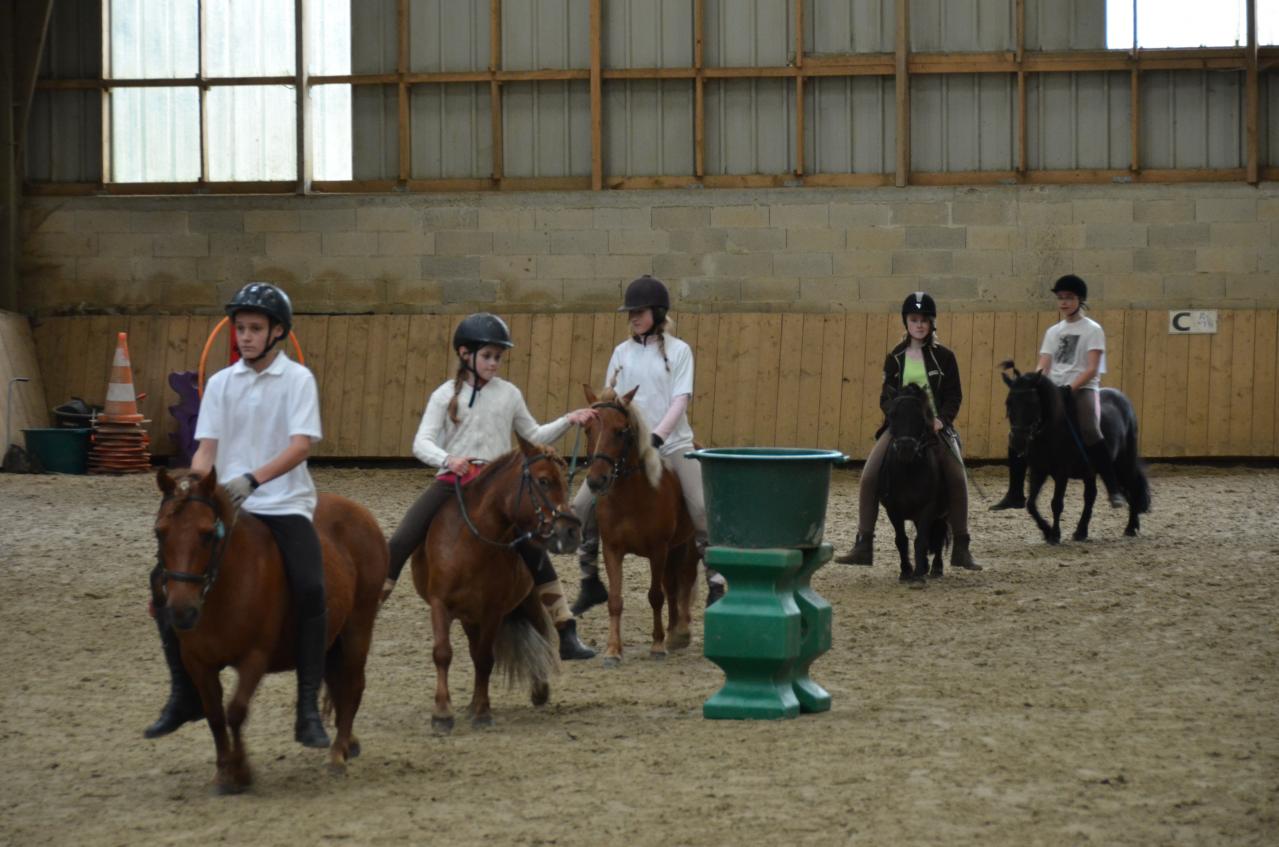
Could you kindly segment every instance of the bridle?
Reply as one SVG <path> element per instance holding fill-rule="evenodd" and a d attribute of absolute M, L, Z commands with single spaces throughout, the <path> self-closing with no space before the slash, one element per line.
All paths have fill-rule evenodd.
<path fill-rule="evenodd" d="M 1029 452 L 1031 444 L 1041 435 L 1045 425 L 1045 418 L 1041 408 L 1036 423 L 1018 425 L 1012 419 L 1011 413 L 1009 417 L 1010 433 L 1014 439 L 1025 438 L 1026 450 L 1019 454 L 1023 456 Z M 1036 407 L 1040 406 L 1039 390 L 1035 385 L 1021 388 L 1010 388 L 1009 393 L 1010 406 L 1014 397 L 1021 395 L 1033 395 Z"/>
<path fill-rule="evenodd" d="M 636 471 L 638 466 L 626 462 L 632 447 L 636 446 L 636 436 L 634 427 L 630 424 L 631 418 L 627 408 L 618 403 L 610 401 L 601 401 L 591 405 L 591 409 L 610 409 L 619 412 L 627 422 L 627 426 L 621 431 L 622 449 L 616 458 L 604 453 L 594 452 L 588 453 L 586 460 L 589 464 L 595 461 L 603 461 L 609 463 L 610 469 L 601 493 L 606 493 L 617 480 L 623 479 Z M 602 433 L 602 426 L 601 433 L 596 439 L 597 446 Z"/>
<path fill-rule="evenodd" d="M 165 566 L 162 543 L 157 553 L 158 563 L 167 592 L 167 581 L 201 584 L 200 601 L 204 599 L 213 586 L 220 572 L 220 567 L 230 533 L 221 517 L 219 504 L 213 500 L 199 495 L 188 495 L 182 502 L 194 502 L 206 505 L 213 510 L 215 517 L 213 536 L 210 542 L 212 546 L 209 563 L 203 574 L 195 574 L 167 569 Z M 162 504 L 178 498 L 170 494 L 162 498 Z"/>
<path fill-rule="evenodd" d="M 909 463 L 913 463 L 919 459 L 922 453 L 937 440 L 931 432 L 919 437 L 910 435 L 896 435 L 891 432 L 891 413 L 889 430 L 892 435 L 889 448 L 895 455 Z M 894 408 L 899 402 L 911 399 L 907 396 L 893 399 Z"/>
<path fill-rule="evenodd" d="M 581 526 L 581 520 L 571 512 L 565 512 L 555 505 L 541 488 L 533 481 L 531 467 L 540 460 L 556 461 L 555 457 L 547 453 L 540 453 L 534 456 L 524 458 L 519 489 L 516 495 L 514 511 L 517 512 L 527 489 L 537 521 L 535 527 L 519 534 L 509 542 L 488 538 L 478 528 L 471 519 L 467 510 L 461 480 L 455 477 L 454 488 L 460 512 L 466 525 L 475 538 L 487 544 L 512 550 L 526 541 L 537 539 L 545 541 L 553 535 L 555 521 L 566 520 Z"/>

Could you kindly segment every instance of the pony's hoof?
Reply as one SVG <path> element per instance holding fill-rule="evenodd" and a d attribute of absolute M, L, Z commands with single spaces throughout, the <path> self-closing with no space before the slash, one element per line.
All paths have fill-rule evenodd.
<path fill-rule="evenodd" d="M 445 718 L 437 717 L 432 717 L 431 722 L 432 731 L 440 735 L 445 735 L 451 733 L 454 727 L 454 718 L 450 716 Z"/>
<path fill-rule="evenodd" d="M 615 669 L 620 667 L 621 661 L 621 657 L 611 656 L 605 656 L 603 660 L 603 667 L 606 669 Z"/>
<path fill-rule="evenodd" d="M 658 661 L 664 661 L 667 657 L 667 653 L 664 651 L 650 651 L 649 655 L 651 660 Z"/>
<path fill-rule="evenodd" d="M 924 590 L 927 586 L 927 582 L 922 579 L 912 579 L 909 583 L 908 588 L 912 590 Z"/>
<path fill-rule="evenodd" d="M 477 729 L 486 729 L 490 728 L 495 724 L 491 714 L 483 714 L 472 717 L 471 724 L 472 728 Z"/>
<path fill-rule="evenodd" d="M 912 580 L 913 576 L 908 573 L 901 573 L 899 576 L 899 582 L 908 582 Z"/>
<path fill-rule="evenodd" d="M 685 633 L 674 633 L 669 636 L 667 644 L 669 650 L 679 650 L 689 647 L 691 643 L 691 633 L 683 632 Z"/>
<path fill-rule="evenodd" d="M 550 687 L 548 682 L 536 682 L 532 685 L 530 699 L 533 706 L 543 706 L 548 702 L 550 694 Z"/>
<path fill-rule="evenodd" d="M 930 571 L 929 575 L 928 575 L 930 579 L 941 579 L 943 576 L 943 570 L 939 568 L 935 568 Z"/>
<path fill-rule="evenodd" d="M 360 755 L 361 751 L 360 743 L 356 740 L 352 739 L 348 746 L 347 755 L 348 760 L 356 758 Z"/>
<path fill-rule="evenodd" d="M 334 759 L 329 762 L 327 768 L 330 775 L 334 777 L 345 777 L 347 774 L 347 766 L 345 761 L 338 759 Z"/>
<path fill-rule="evenodd" d="M 1127 537 L 1137 537 L 1139 534 L 1139 530 L 1136 528 L 1126 528 L 1123 534 Z"/>
<path fill-rule="evenodd" d="M 220 781 L 216 783 L 215 788 L 217 794 L 225 796 L 233 795 L 237 795 L 245 792 L 250 787 L 246 784 L 227 780 L 229 781 Z"/>

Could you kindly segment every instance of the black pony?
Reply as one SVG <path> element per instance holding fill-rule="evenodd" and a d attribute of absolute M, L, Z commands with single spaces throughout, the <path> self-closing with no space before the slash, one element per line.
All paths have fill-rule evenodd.
<path fill-rule="evenodd" d="M 929 575 L 928 558 L 933 555 L 931 575 L 939 578 L 943 575 L 942 552 L 949 538 L 947 490 L 942 475 L 939 451 L 947 448 L 934 430 L 934 418 L 927 396 L 921 386 L 910 384 L 900 389 L 889 403 L 887 421 L 891 441 L 881 466 L 877 495 L 883 505 L 894 528 L 896 545 L 900 556 L 902 581 L 922 581 Z M 914 568 L 908 554 L 905 524 L 907 520 L 915 523 Z"/>
<path fill-rule="evenodd" d="M 1084 484 L 1084 508 L 1073 536 L 1076 541 L 1086 540 L 1097 490 L 1095 470 L 1089 461 L 1074 419 L 1073 409 L 1068 409 L 1068 389 L 1055 385 L 1041 373 L 1020 374 L 1009 360 L 1001 364 L 1004 371 L 1011 369 L 1016 378 L 1001 374 L 1010 391 L 1005 406 L 1011 426 L 1011 449 L 1015 455 L 1024 459 L 1031 473 L 1026 507 L 1049 544 L 1060 542 L 1060 518 L 1067 479 L 1081 479 Z M 1119 485 L 1128 500 L 1129 518 L 1123 534 L 1134 537 L 1140 529 L 1139 515 L 1150 510 L 1150 490 L 1138 449 L 1138 425 L 1131 403 L 1121 392 L 1111 387 L 1100 390 L 1100 428 L 1113 461 Z M 1045 481 L 1050 475 L 1054 482 L 1052 502 L 1053 521 L 1051 527 L 1040 515 L 1035 501 Z"/>

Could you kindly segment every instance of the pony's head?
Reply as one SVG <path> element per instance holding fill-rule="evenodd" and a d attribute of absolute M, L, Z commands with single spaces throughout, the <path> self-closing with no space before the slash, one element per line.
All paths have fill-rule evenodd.
<path fill-rule="evenodd" d="M 638 386 L 620 397 L 613 388 L 604 388 L 597 397 L 589 385 L 583 385 L 585 397 L 597 414 L 595 419 L 586 425 L 591 460 L 587 467 L 587 483 L 591 491 L 598 496 L 606 494 L 616 480 L 638 470 L 642 470 L 654 490 L 660 485 L 662 470 L 660 455 L 652 445 L 650 431 L 640 415 L 633 409 L 632 402 L 638 390 Z"/>
<path fill-rule="evenodd" d="M 934 431 L 934 417 L 927 394 L 921 386 L 910 384 L 898 390 L 889 403 L 887 414 L 888 429 L 892 439 L 890 449 L 906 460 L 913 460 L 919 456 L 924 446 L 930 442 Z"/>
<path fill-rule="evenodd" d="M 515 507 L 516 513 L 513 517 L 519 526 L 536 523 L 535 533 L 545 541 L 549 552 L 558 554 L 574 552 L 580 544 L 581 522 L 572 512 L 565 472 L 566 463 L 552 448 L 528 442 L 516 434 L 530 496 L 519 500 Z"/>
<path fill-rule="evenodd" d="M 1002 378 L 1009 390 L 1006 402 L 1006 412 L 1010 425 L 1010 448 L 1016 456 L 1025 457 L 1031 442 L 1042 430 L 1046 420 L 1044 393 L 1046 388 L 1051 387 L 1046 377 L 1037 372 L 1023 374 L 1014 367 L 1010 360 L 1002 363 Z M 1014 377 L 1009 377 L 1007 370 L 1013 371 Z"/>
<path fill-rule="evenodd" d="M 179 471 L 172 475 L 162 467 L 157 474 L 157 482 L 163 496 L 153 529 L 157 537 L 160 589 L 175 628 L 189 631 L 198 621 L 205 597 L 216 579 L 231 527 L 231 510 L 229 501 L 216 484 L 216 471 L 211 470 L 202 477 L 189 471 Z"/>

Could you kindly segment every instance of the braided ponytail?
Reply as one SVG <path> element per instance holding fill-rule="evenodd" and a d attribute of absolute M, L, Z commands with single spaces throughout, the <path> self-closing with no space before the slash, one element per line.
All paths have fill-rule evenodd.
<path fill-rule="evenodd" d="M 664 317 L 661 323 L 656 326 L 653 331 L 658 343 L 659 349 L 663 359 L 667 373 L 671 371 L 665 348 L 665 331 L 668 325 L 674 323 Z"/>
<path fill-rule="evenodd" d="M 467 370 L 464 360 L 459 365 L 454 382 L 454 394 L 447 408 L 448 417 L 455 425 L 460 423 L 457 410 L 458 410 L 459 396 L 465 381 L 465 377 Z"/>

